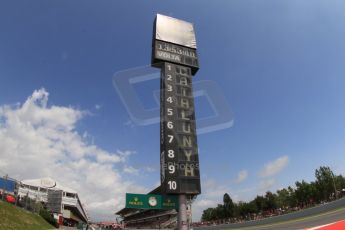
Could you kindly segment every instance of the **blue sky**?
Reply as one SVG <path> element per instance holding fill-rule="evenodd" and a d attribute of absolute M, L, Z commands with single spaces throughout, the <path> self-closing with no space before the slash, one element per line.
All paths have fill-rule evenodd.
<path fill-rule="evenodd" d="M 159 13 L 193 22 L 196 30 L 200 68 L 193 81 L 211 80 L 218 86 L 233 114 L 233 127 L 198 135 L 203 194 L 196 202 L 196 217 L 200 216 L 201 210 L 220 201 L 223 192 L 228 191 L 235 200 L 247 200 L 268 189 L 272 190 L 292 184 L 299 179 L 313 180 L 314 169 L 322 165 L 329 165 L 337 173 L 344 173 L 345 125 L 344 87 L 345 59 L 345 3 L 341 1 L 309 1 L 299 0 L 269 1 L 195 1 L 99 1 L 78 0 L 70 1 L 19 1 L 14 0 L 0 2 L 0 106 L 10 105 L 11 110 L 19 109 L 34 91 L 44 88 L 49 94 L 47 109 L 57 106 L 83 114 L 72 119 L 73 129 L 83 139 L 82 143 L 122 156 L 123 152 L 130 152 L 120 164 L 114 163 L 111 168 L 120 179 L 119 183 L 131 182 L 135 191 L 148 191 L 159 182 L 159 124 L 139 126 L 131 123 L 129 115 L 112 82 L 112 78 L 118 71 L 150 65 L 152 27 L 155 14 Z M 147 106 L 155 106 L 152 91 L 159 88 L 159 80 L 148 82 L 138 90 Z M 124 190 L 114 192 L 108 187 L 103 188 L 113 199 L 108 202 L 122 201 L 113 206 L 107 205 L 108 210 L 116 210 L 123 204 L 123 194 L 132 187 L 126 185 Z M 196 113 L 199 118 L 210 112 L 206 102 L 196 99 Z M 19 173 L 8 164 L 1 165 L 3 170 L 24 179 L 31 174 Z M 95 217 L 101 219 L 108 214 L 99 210 L 103 200 L 89 208 L 95 210 Z M 0 123 L 3 133 L 9 126 L 9 117 L 0 112 Z M 43 170 L 31 175 L 43 177 L 50 173 Z M 39 101 L 45 98 L 44 93 L 40 91 Z"/>

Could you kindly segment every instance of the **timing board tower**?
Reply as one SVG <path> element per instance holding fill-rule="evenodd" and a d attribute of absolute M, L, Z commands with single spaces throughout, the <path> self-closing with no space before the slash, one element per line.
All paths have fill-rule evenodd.
<path fill-rule="evenodd" d="M 192 77 L 198 71 L 199 66 L 196 48 L 197 48 L 193 24 L 185 21 L 163 15 L 157 14 L 154 24 L 152 58 L 152 65 L 161 68 L 160 103 L 160 151 L 161 173 L 161 187 L 166 194 L 175 194 L 179 195 L 179 214 L 178 229 L 188 229 L 186 211 L 186 204 L 187 196 L 193 196 L 201 193 L 199 164 L 195 117 L 195 112 L 192 82 Z"/>

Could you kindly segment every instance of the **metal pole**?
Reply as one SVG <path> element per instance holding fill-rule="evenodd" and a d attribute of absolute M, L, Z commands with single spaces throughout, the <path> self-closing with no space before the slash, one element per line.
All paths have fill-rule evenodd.
<path fill-rule="evenodd" d="M 29 191 L 28 189 L 27 194 L 25 198 L 25 209 L 28 210 L 27 203 L 28 203 L 29 195 Z"/>
<path fill-rule="evenodd" d="M 333 172 L 331 172 L 333 183 L 335 194 L 335 199 L 337 199 L 337 192 L 335 182 L 334 176 Z"/>
<path fill-rule="evenodd" d="M 178 230 L 189 230 L 188 226 L 187 217 L 187 199 L 185 194 L 180 194 L 178 197 L 179 201 L 179 205 L 178 220 Z"/>
<path fill-rule="evenodd" d="M 189 229 L 190 227 L 193 223 L 193 219 L 192 204 L 192 198 L 190 198 L 189 209 L 190 214 L 189 215 Z"/>

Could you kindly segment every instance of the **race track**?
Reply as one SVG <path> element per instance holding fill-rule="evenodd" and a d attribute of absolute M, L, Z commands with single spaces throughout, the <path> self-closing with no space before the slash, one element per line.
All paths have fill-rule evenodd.
<path fill-rule="evenodd" d="M 345 207 L 341 207 L 330 211 L 314 215 L 283 221 L 275 222 L 264 224 L 259 221 L 253 221 L 244 223 L 223 225 L 198 228 L 193 229 L 204 230 L 228 229 L 255 230 L 286 230 L 307 229 L 309 228 L 327 224 L 339 221 L 345 220 Z"/>
<path fill-rule="evenodd" d="M 243 229 L 241 230 L 248 229 L 269 230 L 274 230 L 279 229 L 284 230 L 288 230 L 305 229 L 313 227 L 327 224 L 343 220 L 345 219 L 345 208 L 342 209 L 322 214 L 316 216 L 308 217 L 301 219 L 293 220 L 285 222 L 268 225 L 237 228 L 238 229 Z M 235 228 L 231 228 L 228 227 L 223 229 L 237 229 Z"/>

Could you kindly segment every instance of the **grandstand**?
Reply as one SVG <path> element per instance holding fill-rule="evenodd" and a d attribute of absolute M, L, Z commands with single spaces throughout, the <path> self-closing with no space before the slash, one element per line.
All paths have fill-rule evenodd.
<path fill-rule="evenodd" d="M 50 178 L 44 178 L 40 179 L 26 180 L 21 181 L 18 185 L 18 195 L 21 199 L 26 196 L 34 200 L 44 203 L 53 214 L 56 219 L 61 219 L 62 216 L 65 224 L 71 225 L 75 225 L 80 222 L 87 223 L 89 219 L 87 213 L 80 200 L 77 192 L 70 188 L 69 188 Z"/>
<path fill-rule="evenodd" d="M 121 216 L 126 227 L 137 228 L 175 228 L 177 221 L 177 210 L 173 209 L 168 210 L 164 209 L 138 209 L 124 208 L 119 211 L 115 214 Z M 149 194 L 153 194 L 162 195 L 162 190 L 160 186 L 148 193 Z M 191 204 L 187 207 L 190 211 Z M 194 198 L 196 197 L 191 197 Z"/>

